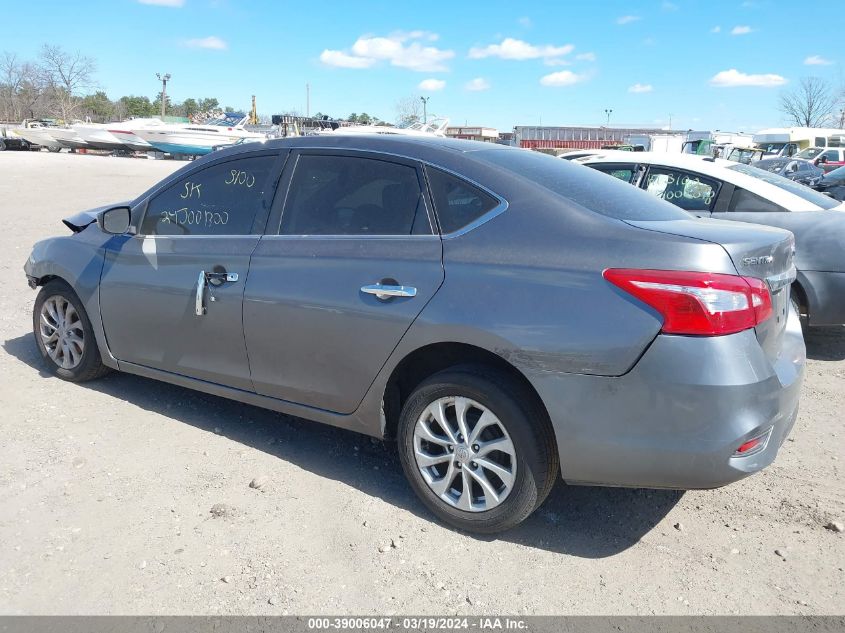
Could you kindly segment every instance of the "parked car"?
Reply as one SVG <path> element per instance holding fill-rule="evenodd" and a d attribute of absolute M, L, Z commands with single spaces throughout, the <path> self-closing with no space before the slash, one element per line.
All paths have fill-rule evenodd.
<path fill-rule="evenodd" d="M 814 185 L 814 189 L 823 193 L 839 201 L 845 201 L 845 167 L 844 166 L 827 173 Z"/>
<path fill-rule="evenodd" d="M 825 172 L 829 172 L 839 168 L 845 165 L 845 148 L 826 148 L 813 159 L 814 164 L 820 167 Z"/>
<path fill-rule="evenodd" d="M 790 308 L 789 285 L 794 275 L 792 234 L 780 229 L 695 219 L 673 205 L 567 161 L 506 146 L 442 138 L 377 135 L 318 136 L 274 140 L 221 150 L 187 165 L 133 201 L 82 213 L 64 220 L 74 233 L 38 242 L 24 267 L 30 286 L 39 288 L 32 319 L 37 347 L 53 375 L 78 382 L 118 369 L 398 442 L 401 464 L 414 491 L 436 516 L 461 529 L 490 533 L 518 524 L 542 503 L 559 475 L 569 483 L 671 488 L 712 488 L 738 480 L 770 464 L 795 421 L 806 355 L 797 314 Z"/>
<path fill-rule="evenodd" d="M 701 217 L 708 217 L 775 226 L 790 230 L 795 236 L 797 252 L 795 261 L 798 272 L 793 288 L 793 296 L 807 325 L 831 325 L 845 323 L 845 212 L 845 206 L 831 198 L 776 174 L 747 165 L 716 159 L 704 159 L 688 156 L 653 154 L 630 155 L 608 153 L 583 159 L 579 162 L 622 179 Z"/>
<path fill-rule="evenodd" d="M 764 150 L 757 148 L 747 148 L 735 146 L 726 146 L 720 155 L 724 159 L 733 162 L 748 164 L 761 160 L 766 156 Z"/>
<path fill-rule="evenodd" d="M 810 161 L 825 172 L 829 172 L 845 165 L 845 148 L 815 147 L 807 148 L 796 154 L 796 158 L 799 158 Z"/>
<path fill-rule="evenodd" d="M 27 151 L 40 149 L 40 147 L 12 133 L 5 128 L 0 128 L 0 151 L 13 150 Z"/>
<path fill-rule="evenodd" d="M 812 186 L 818 183 L 824 174 L 824 171 L 807 160 L 803 160 L 792 158 L 769 158 L 750 163 L 755 167 L 784 177 L 807 186 Z"/>

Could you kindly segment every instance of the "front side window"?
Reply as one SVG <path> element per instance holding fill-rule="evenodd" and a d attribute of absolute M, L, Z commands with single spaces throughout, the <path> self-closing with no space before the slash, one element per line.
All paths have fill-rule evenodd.
<path fill-rule="evenodd" d="M 646 190 L 653 195 L 672 203 L 681 208 L 688 211 L 708 211 L 718 191 L 719 185 L 718 181 L 698 175 L 690 174 L 674 169 L 661 167 L 651 167 L 646 182 Z"/>
<path fill-rule="evenodd" d="M 827 150 L 820 155 L 820 160 L 825 159 L 829 162 L 835 162 L 839 161 L 839 150 Z"/>
<path fill-rule="evenodd" d="M 416 168 L 405 165 L 371 158 L 306 154 L 298 158 L 290 185 L 281 225 L 281 233 L 289 235 L 405 235 L 431 233 Z"/>
<path fill-rule="evenodd" d="M 141 227 L 141 234 L 167 236 L 232 235 L 247 235 L 252 233 L 256 218 L 263 214 L 265 192 L 272 181 L 270 177 L 276 156 L 261 156 L 220 163 L 188 174 L 156 196 L 149 203 Z"/>
<path fill-rule="evenodd" d="M 728 212 L 784 212 L 786 209 L 747 190 L 740 187 L 735 187 L 734 192 L 729 203 L 728 208 Z"/>
<path fill-rule="evenodd" d="M 445 235 L 462 229 L 493 209 L 500 203 L 497 199 L 476 187 L 457 177 L 435 168 L 427 168 L 427 174 L 432 195 L 441 230 Z"/>

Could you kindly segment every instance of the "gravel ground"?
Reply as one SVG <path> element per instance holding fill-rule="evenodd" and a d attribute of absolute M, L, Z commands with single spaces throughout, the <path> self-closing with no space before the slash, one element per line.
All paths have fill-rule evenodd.
<path fill-rule="evenodd" d="M 0 614 L 486 614 L 842 614 L 845 603 L 845 536 L 824 526 L 845 520 L 845 488 L 842 468 L 845 457 L 845 328 L 821 329 L 808 335 L 809 364 L 798 423 L 775 464 L 760 474 L 720 490 L 689 492 L 557 487 L 545 505 L 521 527 L 494 539 L 458 534 L 434 522 L 413 496 L 402 475 L 394 447 L 358 435 L 133 376 L 116 374 L 81 386 L 48 377 L 39 361 L 30 329 L 34 292 L 28 288 L 21 268 L 34 241 L 67 231 L 58 221 L 76 211 L 136 195 L 183 163 L 86 155 L 0 153 L 0 272 L 0 310 L 2 434 L 0 457 Z"/>

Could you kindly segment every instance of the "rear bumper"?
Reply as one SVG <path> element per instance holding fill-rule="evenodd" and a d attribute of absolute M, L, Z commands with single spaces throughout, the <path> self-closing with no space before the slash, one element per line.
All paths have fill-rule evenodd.
<path fill-rule="evenodd" d="M 799 271 L 797 280 L 806 293 L 809 306 L 809 325 L 814 326 L 837 325 L 845 323 L 845 272 L 829 272 Z"/>
<path fill-rule="evenodd" d="M 752 330 L 721 337 L 692 337 L 659 335 L 631 371 L 620 377 L 550 374 L 531 378 L 548 408 L 556 433 L 563 479 L 569 483 L 637 487 L 692 489 L 724 486 L 770 465 L 795 422 L 805 363 L 805 348 L 797 314 L 791 309 L 780 355 L 773 363 L 765 356 Z M 739 445 L 771 427 L 772 431 L 764 450 L 746 457 L 731 457 Z"/>

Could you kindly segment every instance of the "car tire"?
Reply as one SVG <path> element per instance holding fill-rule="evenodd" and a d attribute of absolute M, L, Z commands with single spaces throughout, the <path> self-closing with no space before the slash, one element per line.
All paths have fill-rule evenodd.
<path fill-rule="evenodd" d="M 806 333 L 809 326 L 809 315 L 802 314 L 799 301 L 797 300 L 793 291 L 790 297 L 790 302 L 792 307 L 798 315 L 802 331 Z"/>
<path fill-rule="evenodd" d="M 61 152 L 61 147 L 48 146 L 47 148 L 49 153 L 57 153 Z"/>
<path fill-rule="evenodd" d="M 545 500 L 554 485 L 559 469 L 557 446 L 548 416 L 528 389 L 503 372 L 479 366 L 461 366 L 440 372 L 423 381 L 410 395 L 402 409 L 398 429 L 399 454 L 404 472 L 417 496 L 442 521 L 461 530 L 486 534 L 504 531 L 522 522 Z M 437 421 L 438 402 L 444 406 L 440 410 L 450 428 L 447 432 Z M 465 426 L 458 424 L 458 406 L 464 413 Z M 505 450 L 490 449 L 494 441 Z M 482 416 L 488 416 L 483 427 L 478 427 Z M 469 482 L 469 495 L 464 492 L 465 482 Z M 462 437 L 462 427 L 470 434 Z M 483 478 L 488 484 L 484 487 L 479 478 Z M 439 453 L 432 459 L 430 452 Z"/>
<path fill-rule="evenodd" d="M 33 311 L 33 331 L 39 351 L 52 374 L 64 380 L 75 382 L 82 382 L 98 378 L 112 371 L 102 361 L 91 323 L 78 296 L 63 280 L 52 280 L 42 287 L 36 298 Z"/>
<path fill-rule="evenodd" d="M 7 149 L 6 144 L 3 140 L 0 140 L 0 151 L 4 151 Z"/>

